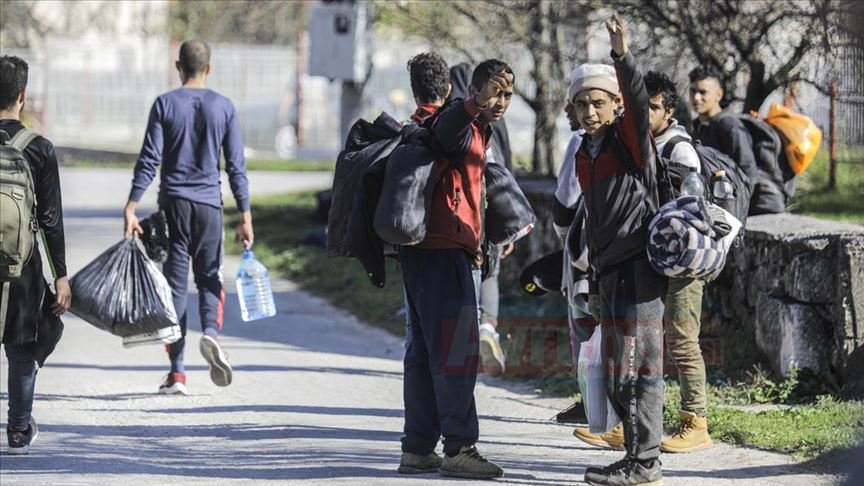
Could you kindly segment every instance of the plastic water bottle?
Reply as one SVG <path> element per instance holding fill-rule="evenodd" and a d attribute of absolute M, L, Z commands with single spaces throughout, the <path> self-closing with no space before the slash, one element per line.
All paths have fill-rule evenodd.
<path fill-rule="evenodd" d="M 712 175 L 711 182 L 712 199 L 716 205 L 734 214 L 735 200 L 734 188 L 724 170 L 719 170 Z"/>
<path fill-rule="evenodd" d="M 689 171 L 682 184 L 680 192 L 681 196 L 694 196 L 705 197 L 705 188 L 702 179 L 694 167 L 689 167 Z"/>
<path fill-rule="evenodd" d="M 268 272 L 265 266 L 257 260 L 251 250 L 244 250 L 242 260 L 237 272 L 236 285 L 241 311 L 241 318 L 246 322 L 274 316 L 277 313 Z"/>

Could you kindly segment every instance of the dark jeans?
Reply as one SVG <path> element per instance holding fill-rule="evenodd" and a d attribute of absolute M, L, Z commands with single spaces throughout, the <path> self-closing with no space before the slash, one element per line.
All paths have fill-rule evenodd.
<path fill-rule="evenodd" d="M 223 321 L 224 293 L 221 272 L 223 252 L 223 222 L 222 209 L 182 199 L 174 199 L 160 203 L 169 225 L 170 243 L 167 261 L 163 264 L 163 272 L 172 290 L 173 303 L 180 322 L 183 337 L 176 342 L 167 346 L 172 363 L 182 360 L 187 330 L 188 274 L 191 259 L 194 278 L 199 294 L 199 309 L 202 331 L 211 330 L 216 333 L 221 330 Z M 172 364 L 172 371 L 183 371 L 175 368 Z"/>
<path fill-rule="evenodd" d="M 468 254 L 463 250 L 455 249 L 433 250 L 402 246 L 400 257 L 408 307 L 410 332 L 404 359 L 404 386 L 405 424 L 401 450 L 417 454 L 428 454 L 434 450 L 439 439 L 443 434 L 445 454 L 455 455 L 461 447 L 476 443 L 479 431 L 474 394 L 479 356 L 477 303 L 473 276 Z"/>
<path fill-rule="evenodd" d="M 493 266 L 493 270 L 481 283 L 479 289 L 479 297 L 480 323 L 488 323 L 497 328 L 500 302 L 499 278 L 500 270 L 500 256 L 495 256 L 499 261 Z"/>
<path fill-rule="evenodd" d="M 35 382 L 37 367 L 36 361 L 32 351 L 32 343 L 27 343 L 23 345 L 15 345 L 5 344 L 6 355 L 9 363 L 8 376 L 8 392 L 9 396 L 8 411 L 8 428 L 16 430 L 25 430 L 29 426 L 34 398 Z"/>
<path fill-rule="evenodd" d="M 647 259 L 641 256 L 624 262 L 600 276 L 597 309 L 603 334 L 602 354 L 607 373 L 607 393 L 611 403 L 623 423 L 627 455 L 642 462 L 648 462 L 659 458 L 662 427 L 664 392 L 663 369 L 663 298 L 666 292 L 667 280 L 652 269 Z"/>

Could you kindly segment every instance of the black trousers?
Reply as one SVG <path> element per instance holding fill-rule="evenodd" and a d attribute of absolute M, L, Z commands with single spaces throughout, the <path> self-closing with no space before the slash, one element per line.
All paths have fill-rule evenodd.
<path fill-rule="evenodd" d="M 474 284 L 469 256 L 464 250 L 456 249 L 435 250 L 403 247 L 400 254 L 409 315 L 409 333 L 404 361 L 404 389 L 405 421 L 402 451 L 426 455 L 434 450 L 439 439 L 443 434 L 445 454 L 455 455 L 461 447 L 474 444 L 478 440 L 479 428 L 474 396 L 479 355 L 478 318 Z"/>

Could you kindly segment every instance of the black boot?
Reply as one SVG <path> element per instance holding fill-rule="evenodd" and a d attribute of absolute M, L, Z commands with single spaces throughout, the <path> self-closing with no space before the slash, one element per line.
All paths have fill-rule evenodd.
<path fill-rule="evenodd" d="M 555 419 L 557 423 L 578 424 L 587 423 L 587 417 L 584 406 L 582 402 L 576 402 L 571 406 L 555 415 Z"/>

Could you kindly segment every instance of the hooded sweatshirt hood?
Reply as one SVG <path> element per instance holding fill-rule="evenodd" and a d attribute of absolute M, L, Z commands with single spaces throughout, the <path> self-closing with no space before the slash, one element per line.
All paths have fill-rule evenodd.
<path fill-rule="evenodd" d="M 451 92 L 448 100 L 460 98 L 465 99 L 469 96 L 469 87 L 472 74 L 472 69 L 470 65 L 466 63 L 461 63 L 450 68 L 450 74 Z"/>

